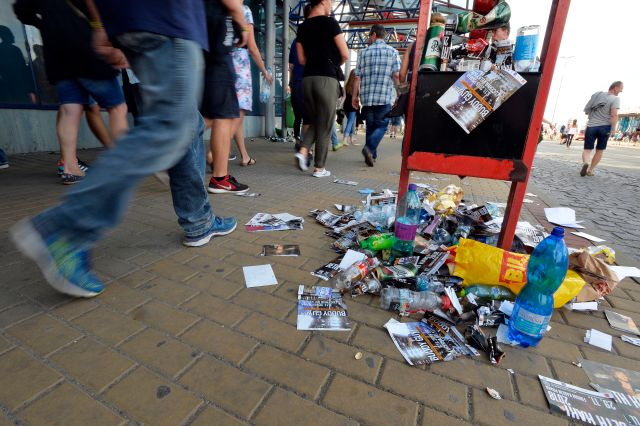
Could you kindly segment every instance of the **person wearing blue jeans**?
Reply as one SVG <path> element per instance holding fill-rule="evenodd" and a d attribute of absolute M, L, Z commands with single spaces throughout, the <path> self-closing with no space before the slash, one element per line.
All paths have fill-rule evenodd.
<path fill-rule="evenodd" d="M 186 0 L 180 9 L 171 8 L 172 0 L 140 0 L 133 2 L 122 0 L 105 0 L 102 4 L 106 24 L 112 23 L 115 32 L 111 36 L 123 50 L 112 48 L 101 24 L 96 18 L 97 10 L 90 7 L 96 49 L 110 64 L 124 64 L 126 59 L 141 82 L 143 105 L 139 124 L 117 142 L 113 148 L 100 157 L 86 178 L 65 195 L 60 204 L 14 226 L 11 231 L 12 239 L 24 254 L 36 261 L 50 285 L 63 293 L 79 297 L 93 297 L 104 291 L 104 285 L 91 271 L 89 250 L 102 235 L 120 221 L 138 183 L 147 176 L 162 170 L 168 170 L 174 207 L 185 236 L 183 243 L 188 246 L 199 246 L 207 243 L 213 236 L 229 234 L 236 228 L 236 218 L 222 218 L 214 216 L 204 185 L 205 159 L 202 138 L 204 123 L 196 108 L 202 87 L 203 67 L 202 48 L 207 48 L 203 3 L 197 0 Z M 156 19 L 149 19 L 149 14 L 156 15 Z"/>
<path fill-rule="evenodd" d="M 365 149 L 369 151 L 373 159 L 377 159 L 377 148 L 381 141 L 388 127 L 389 121 L 389 118 L 384 116 L 391 110 L 392 106 L 390 103 L 386 105 L 363 106 L 362 109 L 366 124 L 366 136 Z"/>
<path fill-rule="evenodd" d="M 9 164 L 8 159 L 5 152 L 0 148 L 0 169 L 4 169 L 9 167 Z"/>

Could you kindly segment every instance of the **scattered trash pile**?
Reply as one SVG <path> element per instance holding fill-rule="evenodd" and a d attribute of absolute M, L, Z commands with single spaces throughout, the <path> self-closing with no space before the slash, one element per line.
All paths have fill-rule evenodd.
<path fill-rule="evenodd" d="M 414 365 L 451 360 L 461 356 L 486 356 L 496 365 L 506 356 L 499 344 L 536 345 L 547 330 L 552 310 L 566 305 L 574 310 L 584 303 L 592 302 L 612 292 L 619 280 L 607 262 L 613 262 L 615 252 L 604 246 L 568 252 L 564 244 L 562 227 L 557 227 L 551 235 L 527 222 L 519 222 L 512 252 L 496 248 L 505 205 L 490 203 L 481 206 L 465 204 L 461 187 L 451 185 L 439 190 L 428 184 L 412 184 L 398 206 L 397 192 L 387 190 L 367 194 L 362 206 L 334 205 L 336 211 L 312 210 L 309 215 L 328 229 L 326 234 L 336 239 L 331 246 L 340 255 L 311 274 L 327 282 L 327 286 L 299 287 L 299 330 L 344 330 L 350 328 L 344 296 L 358 297 L 367 294 L 379 296 L 380 307 L 415 321 L 409 322 L 392 319 L 384 325 L 399 350 L 409 364 Z M 526 285 L 535 268 L 538 289 L 547 288 L 546 302 L 534 306 L 526 304 L 527 298 L 541 300 Z M 558 265 L 550 264 L 559 260 L 557 253 L 565 253 Z M 555 259 L 550 257 L 549 250 L 556 251 Z M 528 270 L 528 265 L 539 265 Z"/>

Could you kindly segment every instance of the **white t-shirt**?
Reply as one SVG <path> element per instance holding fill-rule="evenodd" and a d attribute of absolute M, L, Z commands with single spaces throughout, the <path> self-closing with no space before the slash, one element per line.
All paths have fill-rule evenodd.
<path fill-rule="evenodd" d="M 575 135 L 577 132 L 577 127 L 571 127 L 568 132 L 568 134 Z"/>

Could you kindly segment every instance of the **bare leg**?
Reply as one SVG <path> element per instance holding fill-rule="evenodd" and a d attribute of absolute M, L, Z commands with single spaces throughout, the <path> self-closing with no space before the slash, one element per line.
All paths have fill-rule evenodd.
<path fill-rule="evenodd" d="M 213 162 L 213 177 L 225 177 L 228 173 L 228 159 L 230 150 L 231 136 L 234 123 L 233 119 L 211 119 L 211 125 L 212 129 L 210 143 Z"/>
<path fill-rule="evenodd" d="M 582 155 L 582 160 L 584 164 L 588 164 L 591 162 L 591 158 L 592 150 L 588 150 L 584 149 Z"/>
<path fill-rule="evenodd" d="M 84 176 L 84 172 L 79 168 L 77 160 L 77 147 L 78 133 L 83 110 L 83 105 L 77 104 L 64 104 L 59 107 L 57 126 L 57 134 L 60 146 L 61 153 L 64 164 L 64 172 L 70 174 L 80 176 Z"/>
<path fill-rule="evenodd" d="M 100 107 L 96 104 L 92 104 L 94 105 L 84 107 L 86 121 L 91 131 L 94 135 L 104 147 L 109 148 L 112 146 L 112 140 L 102 118 L 100 111 Z"/>
<path fill-rule="evenodd" d="M 604 150 L 600 150 L 596 149 L 596 151 L 591 162 L 590 169 L 589 167 L 589 172 L 593 172 L 597 165 L 601 160 L 603 156 L 604 152 Z"/>
<path fill-rule="evenodd" d="M 248 153 L 245 145 L 244 138 L 244 134 L 243 123 L 245 115 L 245 111 L 241 109 L 240 112 L 240 117 L 233 120 L 233 135 L 241 157 L 241 163 L 246 164 L 250 161 L 251 158 Z"/>
<path fill-rule="evenodd" d="M 127 112 L 127 107 L 125 103 L 108 109 L 109 119 L 110 135 L 113 141 L 116 141 L 128 131 L 128 124 L 126 116 Z"/>

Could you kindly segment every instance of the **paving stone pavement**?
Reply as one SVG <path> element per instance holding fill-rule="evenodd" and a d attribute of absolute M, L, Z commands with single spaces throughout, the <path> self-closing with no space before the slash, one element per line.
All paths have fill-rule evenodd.
<path fill-rule="evenodd" d="M 640 266 L 640 222 L 638 218 L 638 208 L 640 208 L 640 149 L 628 147 L 621 147 L 611 144 L 605 152 L 604 157 L 594 177 L 579 177 L 579 172 L 581 165 L 582 142 L 579 141 L 568 150 L 556 141 L 544 141 L 538 150 L 534 163 L 532 174 L 533 183 L 540 189 L 541 193 L 561 205 L 573 208 L 579 220 L 584 220 L 585 232 L 605 239 L 607 244 L 623 254 L 633 262 L 633 266 Z"/>
<path fill-rule="evenodd" d="M 64 190 L 54 175 L 56 155 L 43 153 L 11 157 L 11 166 L 0 175 L 0 424 L 219 424 L 349 424 L 446 425 L 569 424 L 564 418 L 550 413 L 536 374 L 542 374 L 587 387 L 587 375 L 570 363 L 582 357 L 637 370 L 640 350 L 616 339 L 613 352 L 607 353 L 583 343 L 584 330 L 593 327 L 617 336 L 621 333 L 609 328 L 601 312 L 582 313 L 559 310 L 554 313 L 548 337 L 535 349 L 506 348 L 507 359 L 495 367 L 484 358 L 464 359 L 417 368 L 406 365 L 382 326 L 391 315 L 377 307 L 378 299 L 367 295 L 347 302 L 353 325 L 351 332 L 323 333 L 296 331 L 296 286 L 317 282 L 308 272 L 336 257 L 321 226 L 308 219 L 303 231 L 250 233 L 240 229 L 201 248 L 183 248 L 167 189 L 151 178 L 140 187 L 122 224 L 94 249 L 95 269 L 108 286 L 104 294 L 90 300 L 76 300 L 60 295 L 46 285 L 33 263 L 20 256 L 9 241 L 7 230 L 14 221 L 54 204 Z M 292 145 L 255 140 L 247 144 L 258 163 L 245 169 L 234 163 L 230 171 L 262 195 L 256 199 L 214 194 L 210 198 L 219 215 L 235 214 L 242 225 L 256 212 L 286 212 L 304 216 L 312 208 L 330 208 L 335 203 L 356 203 L 360 199 L 357 188 L 397 187 L 400 143 L 385 139 L 375 168 L 366 168 L 357 146 L 330 153 L 327 167 L 338 177 L 358 181 L 358 187 L 333 184 L 332 179 L 316 179 L 293 168 Z M 640 292 L 637 283 L 627 280 L 601 305 L 613 307 L 640 322 Z M 467 178 L 462 183 L 467 201 L 505 201 L 508 187 L 504 182 Z M 272 263 L 279 285 L 246 290 L 241 266 Z M 258 254 L 263 244 L 299 243 L 302 256 L 263 259 Z M 450 182 L 460 184 L 459 178 L 419 174 L 413 180 L 443 186 Z M 535 222 L 545 204 L 541 201 L 527 206 L 522 218 Z M 505 399 L 496 402 L 484 392 L 486 385 L 498 390 Z M 84 151 L 80 158 L 92 161 L 99 151 Z M 365 355 L 359 361 L 353 357 L 358 351 Z"/>

